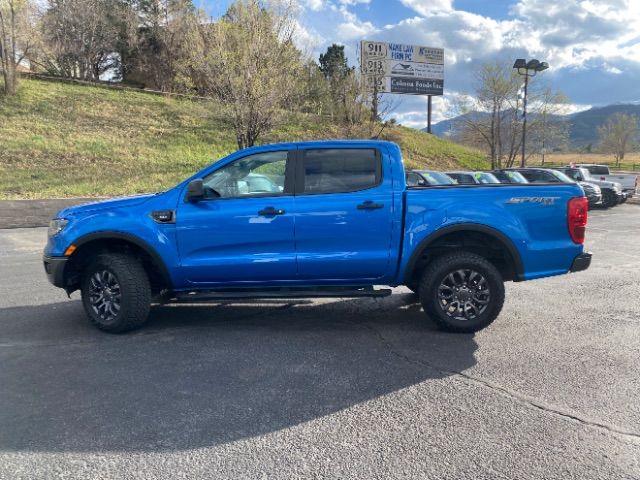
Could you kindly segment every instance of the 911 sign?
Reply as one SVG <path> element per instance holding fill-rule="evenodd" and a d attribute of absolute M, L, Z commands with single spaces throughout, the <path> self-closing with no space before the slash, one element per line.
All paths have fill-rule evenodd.
<path fill-rule="evenodd" d="M 361 70 L 366 80 L 367 87 L 378 92 L 420 95 L 442 95 L 444 80 L 444 49 L 438 48 L 384 42 L 366 41 L 361 41 Z"/>

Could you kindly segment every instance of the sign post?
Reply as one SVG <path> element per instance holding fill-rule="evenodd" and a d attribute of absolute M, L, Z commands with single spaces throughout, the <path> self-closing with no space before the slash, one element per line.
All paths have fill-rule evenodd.
<path fill-rule="evenodd" d="M 366 82 L 367 87 L 375 96 L 373 108 L 373 113 L 377 118 L 378 94 L 383 93 L 418 95 L 428 95 L 428 122 L 427 131 L 431 134 L 432 100 L 433 95 L 443 95 L 444 79 L 444 50 L 440 48 L 362 40 L 361 45 L 361 70 Z"/>

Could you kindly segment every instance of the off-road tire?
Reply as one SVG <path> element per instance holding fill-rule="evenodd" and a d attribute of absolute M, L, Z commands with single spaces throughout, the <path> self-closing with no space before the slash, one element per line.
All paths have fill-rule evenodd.
<path fill-rule="evenodd" d="M 90 322 L 101 330 L 112 333 L 123 333 L 140 327 L 147 321 L 152 297 L 149 279 L 140 261 L 132 255 L 120 253 L 105 253 L 96 256 L 83 271 L 81 281 L 81 291 L 83 306 Z M 91 300 L 92 284 L 92 276 L 106 272 L 114 277 L 119 287 L 120 296 L 119 303 L 119 310 L 113 318 L 105 319 L 95 310 Z"/>
<path fill-rule="evenodd" d="M 501 312 L 504 302 L 504 285 L 502 276 L 495 266 L 483 257 L 470 252 L 460 251 L 441 255 L 428 265 L 422 275 L 419 292 L 421 303 L 427 316 L 434 321 L 439 328 L 446 331 L 462 333 L 470 333 L 478 331 L 490 325 Z M 485 309 L 474 318 L 462 320 L 454 318 L 446 313 L 438 295 L 439 288 L 449 275 L 460 270 L 469 270 L 479 273 L 488 286 L 489 294 L 488 302 Z"/>

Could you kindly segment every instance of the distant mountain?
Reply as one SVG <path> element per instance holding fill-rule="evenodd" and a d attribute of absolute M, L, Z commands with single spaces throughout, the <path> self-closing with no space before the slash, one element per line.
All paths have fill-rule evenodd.
<path fill-rule="evenodd" d="M 569 134 L 571 145 L 575 147 L 583 147 L 588 145 L 597 143 L 598 139 L 597 128 L 605 122 L 612 114 L 620 112 L 620 113 L 635 114 L 640 118 L 640 104 L 616 104 L 603 107 L 596 107 L 567 116 L 570 126 L 570 130 Z M 447 137 L 454 131 L 456 122 L 469 115 L 480 116 L 487 116 L 489 113 L 479 112 L 472 112 L 454 118 L 442 121 L 432 125 L 432 132 L 436 135 L 442 137 Z"/>
<path fill-rule="evenodd" d="M 616 113 L 636 114 L 640 119 L 640 105 L 636 104 L 617 104 L 603 107 L 597 107 L 571 115 L 570 120 L 571 125 L 570 130 L 570 140 L 572 145 L 577 146 L 585 146 L 589 144 L 594 144 L 598 142 L 598 137 L 597 128 L 606 122 L 607 118 Z"/>

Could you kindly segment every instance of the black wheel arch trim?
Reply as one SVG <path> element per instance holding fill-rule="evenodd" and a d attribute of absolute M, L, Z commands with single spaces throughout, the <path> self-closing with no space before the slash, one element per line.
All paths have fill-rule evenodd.
<path fill-rule="evenodd" d="M 137 246 L 150 256 L 155 265 L 157 266 L 164 282 L 170 289 L 173 288 L 173 283 L 168 269 L 164 261 L 154 248 L 141 238 L 131 234 L 117 231 L 101 231 L 82 236 L 71 243 L 78 248 L 83 245 L 96 240 L 105 240 L 114 239 L 127 241 Z"/>
<path fill-rule="evenodd" d="M 510 238 L 500 231 L 494 228 L 479 224 L 467 223 L 461 223 L 440 228 L 423 239 L 414 250 L 407 264 L 404 275 L 404 283 L 410 282 L 413 277 L 415 268 L 418 261 L 426 249 L 434 242 L 440 238 L 448 234 L 461 231 L 473 231 L 486 234 L 501 242 L 506 247 L 514 262 L 515 276 L 514 281 L 524 281 L 524 266 L 520 254 Z"/>

